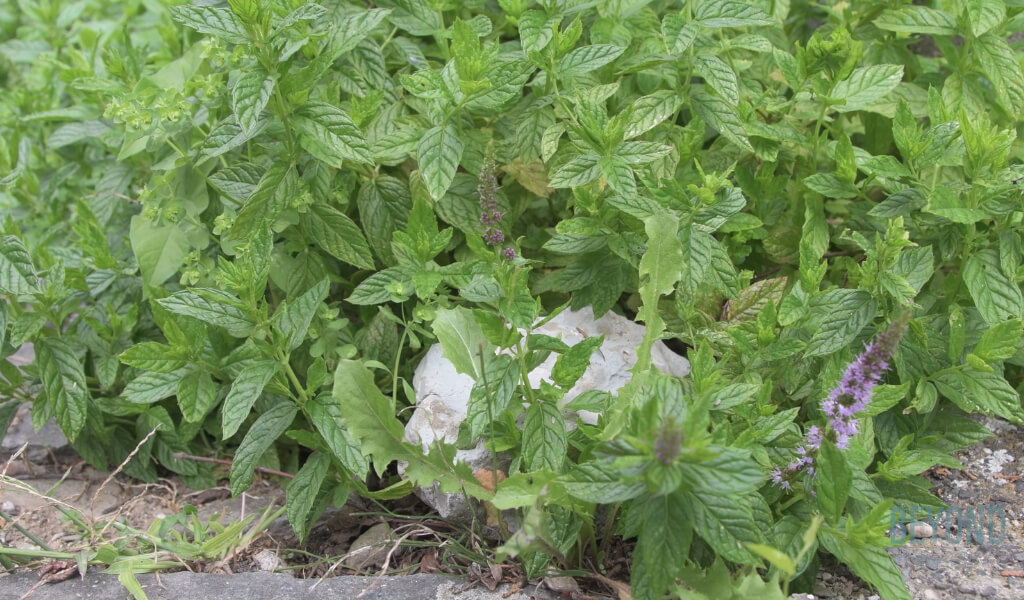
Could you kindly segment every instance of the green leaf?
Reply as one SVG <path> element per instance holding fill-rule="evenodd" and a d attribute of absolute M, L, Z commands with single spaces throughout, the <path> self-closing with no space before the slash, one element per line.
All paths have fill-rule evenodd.
<path fill-rule="evenodd" d="M 250 41 L 243 25 L 233 13 L 228 9 L 209 6 L 183 5 L 170 7 L 171 16 L 174 20 L 201 33 L 209 34 L 222 41 L 234 44 L 246 44 Z"/>
<path fill-rule="evenodd" d="M 604 336 L 588 337 L 575 345 L 559 356 L 554 365 L 551 372 L 552 382 L 566 390 L 573 387 L 589 366 L 592 354 L 602 346 Z"/>
<path fill-rule="evenodd" d="M 693 67 L 696 75 L 704 79 L 707 84 L 723 99 L 733 105 L 739 104 L 739 85 L 735 72 L 723 59 L 715 55 L 707 54 L 698 54 L 694 59 Z"/>
<path fill-rule="evenodd" d="M 484 436 L 489 436 L 491 426 L 496 424 L 511 402 L 520 378 L 520 365 L 507 355 L 498 355 L 487 361 L 485 375 L 477 380 L 472 388 L 466 411 L 466 422 L 469 428 L 469 434 L 474 439 Z"/>
<path fill-rule="evenodd" d="M 1021 400 L 1019 395 L 1003 376 L 993 372 L 980 371 L 970 367 L 966 367 L 955 371 L 946 370 L 933 379 L 941 394 L 969 413 L 980 412 L 987 415 L 998 416 L 1017 424 L 1024 424 L 1024 410 L 1021 406 Z"/>
<path fill-rule="evenodd" d="M 634 142 L 626 142 L 618 146 L 614 152 L 614 156 L 624 161 L 630 165 L 639 165 L 648 163 L 658 159 L 668 154 L 672 151 L 671 147 L 666 145 L 652 142 L 632 141 Z"/>
<path fill-rule="evenodd" d="M 649 497 L 634 509 L 639 511 L 640 527 L 631 576 L 631 596 L 640 600 L 656 600 L 665 597 L 667 590 L 671 589 L 683 568 L 683 563 L 677 558 L 687 554 L 692 543 L 693 527 L 687 499 L 679 493 Z"/>
<path fill-rule="evenodd" d="M 249 415 L 254 404 L 263 393 L 265 387 L 277 373 L 280 366 L 277 362 L 265 360 L 251 363 L 243 369 L 234 380 L 221 408 L 222 416 L 221 420 L 222 424 L 223 439 L 228 439 L 234 435 Z"/>
<path fill-rule="evenodd" d="M 704 27 L 713 28 L 725 28 L 772 25 L 773 22 L 768 14 L 761 8 L 755 5 L 737 1 L 727 0 L 710 0 L 699 4 L 694 13 L 694 19 Z"/>
<path fill-rule="evenodd" d="M 678 92 L 666 90 L 660 90 L 649 95 L 638 98 L 630 105 L 625 135 L 625 139 L 631 139 L 652 129 L 676 113 L 681 103 Z"/>
<path fill-rule="evenodd" d="M 274 80 L 261 69 L 256 68 L 242 74 L 235 83 L 231 93 L 232 108 L 237 123 L 246 134 L 251 134 L 255 129 L 274 89 Z"/>
<path fill-rule="evenodd" d="M 663 18 L 661 30 L 662 36 L 667 50 L 672 53 L 677 54 L 681 54 L 687 51 L 692 45 L 700 28 L 696 22 L 688 21 L 684 15 L 677 13 L 669 13 Z"/>
<path fill-rule="evenodd" d="M 683 474 L 684 481 L 696 491 L 709 494 L 723 494 L 746 495 L 754 491 L 764 482 L 765 473 L 752 458 L 749 451 L 715 446 L 708 448 L 718 453 L 716 457 L 696 463 L 682 463 L 678 466 Z"/>
<path fill-rule="evenodd" d="M 336 168 L 341 168 L 346 160 L 357 163 L 374 164 L 369 146 L 359 128 L 343 110 L 329 104 L 311 101 L 294 111 L 290 121 L 300 133 L 299 140 L 303 148 L 320 160 Z"/>
<path fill-rule="evenodd" d="M 179 406 L 186 421 L 193 423 L 201 423 L 216 403 L 217 388 L 209 373 L 199 370 L 193 370 L 180 380 L 176 392 Z"/>
<path fill-rule="evenodd" d="M 804 185 L 811 190 L 829 198 L 845 199 L 858 197 L 859 193 L 855 185 L 839 180 L 833 173 L 817 173 L 806 177 L 803 180 Z"/>
<path fill-rule="evenodd" d="M 974 302 L 983 319 L 992 326 L 1006 320 L 1021 318 L 1024 311 L 1024 300 L 1019 286 L 1005 275 L 1000 268 L 998 253 L 994 249 L 986 248 L 969 256 L 963 271 L 963 279 Z"/>
<path fill-rule="evenodd" d="M 282 81 L 281 87 L 288 95 L 307 91 L 320 81 L 342 55 L 357 47 L 381 22 L 391 11 L 387 9 L 374 9 L 354 11 L 337 20 L 337 25 L 333 29 L 325 46 L 309 64 L 303 68 L 289 73 Z"/>
<path fill-rule="evenodd" d="M 186 236 L 177 225 L 172 224 L 160 226 L 155 226 L 141 215 L 135 215 L 131 220 L 129 239 L 145 284 L 149 286 L 160 286 L 170 277 L 177 272 L 191 248 Z"/>
<path fill-rule="evenodd" d="M 671 293 L 682 272 L 683 247 L 678 237 L 679 221 L 675 214 L 667 212 L 660 212 L 643 220 L 648 239 L 647 248 L 639 263 L 639 274 L 641 279 L 640 292 L 643 304 L 636 317 L 646 324 L 644 340 L 637 352 L 637 370 L 642 371 L 650 366 L 650 350 L 664 328 L 664 322 L 658 311 L 658 300 L 660 296 Z"/>
<path fill-rule="evenodd" d="M 812 315 L 817 317 L 811 338 L 804 355 L 808 357 L 829 354 L 849 345 L 857 335 L 873 318 L 876 312 L 876 303 L 867 292 L 861 290 L 833 289 L 811 300 Z"/>
<path fill-rule="evenodd" d="M 561 78 L 576 77 L 593 71 L 615 60 L 624 52 L 625 48 L 608 44 L 595 44 L 574 49 L 560 59 L 555 72 Z"/>
<path fill-rule="evenodd" d="M 232 495 L 237 495 L 249 488 L 253 480 L 255 468 L 264 454 L 291 425 L 297 412 L 295 405 L 290 402 L 281 402 L 274 405 L 253 423 L 234 455 L 229 475 Z"/>
<path fill-rule="evenodd" d="M 647 489 L 642 482 L 633 480 L 623 477 L 621 472 L 610 462 L 598 461 L 592 461 L 578 465 L 566 476 L 561 479 L 561 483 L 569 494 L 586 502 L 599 503 L 610 503 L 623 502 L 642 495 Z"/>
<path fill-rule="evenodd" d="M 527 408 L 523 430 L 523 459 L 530 470 L 548 469 L 559 473 L 566 458 L 568 446 L 565 430 L 565 421 L 560 411 L 552 402 L 537 402 Z"/>
<path fill-rule="evenodd" d="M 856 68 L 848 78 L 837 83 L 830 92 L 830 96 L 838 100 L 845 100 L 845 104 L 838 105 L 833 108 L 840 112 L 847 112 L 860 110 L 878 101 L 894 89 L 901 82 L 903 74 L 903 65 L 884 64 Z"/>
<path fill-rule="evenodd" d="M 464 150 L 464 145 L 457 133 L 455 126 L 449 123 L 448 125 L 435 127 L 425 132 L 417 147 L 417 160 L 428 192 L 435 201 L 443 197 L 452 183 Z"/>
<path fill-rule="evenodd" d="M 691 94 L 692 107 L 699 117 L 734 144 L 749 152 L 755 151 L 747 138 L 745 128 L 735 107 L 730 105 L 726 102 L 695 87 Z"/>
<path fill-rule="evenodd" d="M 884 548 L 850 543 L 825 529 L 819 529 L 817 538 L 824 548 L 861 578 L 876 588 L 882 597 L 888 600 L 912 600 L 900 571 L 889 554 Z"/>
<path fill-rule="evenodd" d="M 357 224 L 345 214 L 326 204 L 316 203 L 300 216 L 300 225 L 305 233 L 325 251 L 336 258 L 354 266 L 366 269 L 374 269 L 373 258 L 367 242 Z"/>
<path fill-rule="evenodd" d="M 478 498 L 487 499 L 493 495 L 479 484 L 464 463 L 453 465 L 450 457 L 436 451 L 424 455 L 419 447 L 405 442 L 403 425 L 395 416 L 393 402 L 381 393 L 368 369 L 357 361 L 341 360 L 336 368 L 333 392 L 334 400 L 339 401 L 347 430 L 360 442 L 360 449 L 365 456 L 372 456 L 379 472 L 383 472 L 387 464 L 394 460 L 408 461 L 406 476 L 415 483 L 421 485 L 437 485 L 444 492 L 464 491 Z"/>
<path fill-rule="evenodd" d="M 85 425 L 91 398 L 83 366 L 71 348 L 62 340 L 56 337 L 46 337 L 35 344 L 36 361 L 44 392 L 56 416 L 57 423 L 70 441 L 74 441 Z"/>
<path fill-rule="evenodd" d="M 223 327 L 233 334 L 241 337 L 247 335 L 256 324 L 237 306 L 239 300 L 226 293 L 216 289 L 196 288 L 191 291 L 180 291 L 168 297 L 157 300 L 158 304 L 172 313 L 188 316 L 213 325 Z"/>
<path fill-rule="evenodd" d="M 432 328 L 440 343 L 445 357 L 452 362 L 458 372 L 473 377 L 475 381 L 481 379 L 481 360 L 493 355 L 494 347 L 487 339 L 471 311 L 463 307 L 456 307 L 451 309 L 438 309 L 433 323 Z"/>
<path fill-rule="evenodd" d="M 994 325 L 986 329 L 972 352 L 986 361 L 993 362 L 1007 359 L 1016 354 L 1018 344 L 1022 334 L 1022 324 L 1020 319 L 1015 319 Z"/>
<path fill-rule="evenodd" d="M 966 11 L 969 18 L 972 33 L 975 37 L 979 37 L 1002 23 L 1006 16 L 1006 6 L 1004 0 L 966 0 Z"/>
<path fill-rule="evenodd" d="M 388 17 L 389 21 L 399 28 L 415 36 L 431 36 L 443 30 L 441 15 L 427 0 L 393 0 L 388 4 L 393 4 L 395 8 Z"/>
<path fill-rule="evenodd" d="M 29 253 L 23 244 L 17 237 L 10 235 L 2 235 L 0 239 L 0 291 L 14 295 L 32 294 L 38 291 L 35 272 Z"/>
<path fill-rule="evenodd" d="M 990 80 L 997 99 L 1006 111 L 1012 115 L 1017 115 L 1024 111 L 1024 76 L 1016 53 L 1003 38 L 994 33 L 986 33 L 975 40 L 972 49 L 973 61 L 978 69 Z"/>
<path fill-rule="evenodd" d="M 873 20 L 873 24 L 880 29 L 903 33 L 914 33 L 949 36 L 956 34 L 956 24 L 954 19 L 944 12 L 924 6 L 909 6 L 898 9 L 883 11 L 878 17 Z"/>
<path fill-rule="evenodd" d="M 598 165 L 599 156 L 591 152 L 572 158 L 553 173 L 550 178 L 549 185 L 554 188 L 565 188 L 580 187 L 593 181 L 600 176 L 601 171 Z"/>
<path fill-rule="evenodd" d="M 141 370 L 168 373 L 184 366 L 185 360 L 175 356 L 175 349 L 170 346 L 156 342 L 142 342 L 131 347 L 119 356 L 120 361 L 125 364 Z"/>
<path fill-rule="evenodd" d="M 289 522 L 301 541 L 305 538 L 309 530 L 307 519 L 323 484 L 327 476 L 331 461 L 328 455 L 318 452 L 314 452 L 307 458 L 305 463 L 288 484 L 286 490 L 286 514 Z"/>
<path fill-rule="evenodd" d="M 284 343 L 282 348 L 286 354 L 299 347 L 304 340 L 311 322 L 322 302 L 326 299 L 329 288 L 329 281 L 325 278 L 308 290 L 301 296 L 290 303 L 283 304 L 276 310 L 272 319 L 273 324 L 283 338 Z"/>
<path fill-rule="evenodd" d="M 751 526 L 754 518 L 749 499 L 745 497 L 715 493 L 698 494 L 686 492 L 682 495 L 688 502 L 693 516 L 694 530 L 702 538 L 720 555 L 730 561 L 745 564 L 757 564 L 757 558 L 742 546 L 744 542 L 761 543 L 765 541 L 757 528 Z"/>
<path fill-rule="evenodd" d="M 319 394 L 304 405 L 303 410 L 308 416 L 310 422 L 320 434 L 324 442 L 338 461 L 355 476 L 360 479 L 364 478 L 369 468 L 369 462 L 360 451 L 358 443 L 353 438 L 346 429 L 343 423 L 341 405 L 329 394 Z"/>
<path fill-rule="evenodd" d="M 836 448 L 830 440 L 823 440 L 817 458 L 815 487 L 817 491 L 816 501 L 828 523 L 833 525 L 839 523 L 852 487 L 853 478 L 852 471 L 843 452 Z"/>
<path fill-rule="evenodd" d="M 122 392 L 122 397 L 125 401 L 136 404 L 152 404 L 175 394 L 182 379 L 186 374 L 186 369 L 180 369 L 169 373 L 148 372 L 143 373 L 127 384 Z"/>

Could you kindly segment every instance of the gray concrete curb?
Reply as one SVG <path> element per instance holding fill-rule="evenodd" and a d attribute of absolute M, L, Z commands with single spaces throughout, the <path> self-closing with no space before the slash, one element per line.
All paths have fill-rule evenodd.
<path fill-rule="evenodd" d="M 379 578 L 346 576 L 324 579 L 312 589 L 317 580 L 297 579 L 286 573 L 252 572 L 222 575 L 175 572 L 157 577 L 150 574 L 136 576 L 150 600 L 347 600 L 359 597 L 363 600 L 492 600 L 502 599 L 509 586 L 502 586 L 492 593 L 481 585 L 459 593 L 459 589 L 464 583 L 463 579 L 434 575 L 391 576 Z M 89 573 L 84 580 L 76 577 L 63 582 L 40 586 L 27 600 L 131 600 L 132 596 L 120 585 L 116 576 Z M 17 600 L 37 583 L 36 573 L 19 573 L 11 575 L 0 575 L 0 600 Z M 555 600 L 556 596 L 546 591 L 537 591 L 530 585 L 526 592 L 509 595 L 506 600 Z"/>

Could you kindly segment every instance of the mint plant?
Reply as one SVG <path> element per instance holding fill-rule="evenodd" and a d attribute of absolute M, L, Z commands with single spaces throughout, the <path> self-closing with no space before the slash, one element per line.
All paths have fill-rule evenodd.
<path fill-rule="evenodd" d="M 124 469 L 144 481 L 171 470 L 193 486 L 213 485 L 217 472 L 180 454 L 226 454 L 232 492 L 246 490 L 257 465 L 290 471 L 287 516 L 302 537 L 328 505 L 344 503 L 350 491 L 385 500 L 434 483 L 516 516 L 519 525 L 494 552 L 519 561 L 531 577 L 556 569 L 603 569 L 602 552 L 612 538 L 636 541 L 630 584 L 636 598 L 781 596 L 812 582 L 819 552 L 831 553 L 889 599 L 909 596 L 885 548 L 890 506 L 943 505 L 920 474 L 991 433 L 967 415 L 979 412 L 1022 424 L 1022 210 L 1024 82 L 1020 56 L 1023 7 L 1003 0 L 822 4 L 727 0 L 617 2 L 392 0 L 377 3 L 231 0 L 217 3 L 24 0 L 0 7 L 0 212 L 0 346 L 5 357 L 32 342 L 36 363 L 23 370 L 0 360 L 0 426 L 28 401 L 36 427 L 53 417 L 85 460 L 101 468 L 119 464 L 155 429 Z M 455 448 L 440 443 L 425 453 L 404 439 L 414 366 L 433 342 L 475 383 L 457 447 L 486 446 L 507 461 L 507 479 L 491 486 L 452 460 Z M 600 345 L 599 337 L 573 346 L 531 330 L 561 309 L 626 314 L 646 327 L 631 381 L 616 394 L 592 391 L 562 403 Z M 676 379 L 651 367 L 650 349 L 668 339 L 692 361 L 692 376 Z M 877 334 L 886 340 L 886 365 L 854 383 L 847 367 Z M 525 375 L 552 354 L 558 357 L 551 381 L 534 388 Z M 561 409 L 599 412 L 598 424 L 565 429 Z M 814 488 L 791 484 L 789 476 L 806 469 L 814 448 Z M 886 328 L 905 319 L 907 328 L 897 346 Z"/>

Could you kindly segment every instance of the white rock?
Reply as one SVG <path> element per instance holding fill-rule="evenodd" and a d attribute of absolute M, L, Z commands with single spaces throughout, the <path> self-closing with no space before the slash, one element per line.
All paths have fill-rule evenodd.
<path fill-rule="evenodd" d="M 253 559 L 260 571 L 272 572 L 283 567 L 284 566 L 283 562 L 276 552 L 268 549 L 263 549 L 253 556 Z"/>
<path fill-rule="evenodd" d="M 908 528 L 912 536 L 916 539 L 920 539 L 931 538 L 934 534 L 934 529 L 929 523 L 921 521 L 908 524 Z"/>
<path fill-rule="evenodd" d="M 378 568 L 382 566 L 393 543 L 391 530 L 387 523 L 382 522 L 374 525 L 352 542 L 344 562 L 345 566 L 355 570 L 364 570 Z"/>
<path fill-rule="evenodd" d="M 562 406 L 586 391 L 599 390 L 615 393 L 631 379 L 630 369 L 637 363 L 636 350 L 642 342 L 645 327 L 611 312 L 595 320 L 590 306 L 576 311 L 565 311 L 531 332 L 559 338 L 570 347 L 589 337 L 605 336 L 601 347 L 592 355 L 590 365 L 571 390 L 567 391 L 561 402 Z M 414 373 L 413 386 L 416 396 L 416 408 L 405 429 L 406 440 L 421 445 L 425 453 L 439 440 L 451 445 L 456 442 L 460 425 L 466 416 L 469 397 L 474 382 L 471 377 L 458 373 L 452 363 L 444 357 L 440 345 L 435 344 L 428 351 Z M 440 493 L 436 485 L 432 488 L 419 488 L 416 493 L 443 517 L 466 520 L 473 516 L 463 495 Z M 659 340 L 652 349 L 652 364 L 666 374 L 682 378 L 690 373 L 690 366 L 687 359 L 676 354 Z M 492 467 L 491 457 L 481 441 L 474 449 L 456 451 L 455 460 L 469 465 L 473 470 Z M 536 389 L 542 380 L 550 382 L 550 374 L 558 356 L 553 354 L 527 376 L 531 384 Z M 585 424 L 597 424 L 598 414 L 581 410 L 577 417 Z M 568 428 L 575 427 L 575 415 L 569 410 L 566 415 Z"/>

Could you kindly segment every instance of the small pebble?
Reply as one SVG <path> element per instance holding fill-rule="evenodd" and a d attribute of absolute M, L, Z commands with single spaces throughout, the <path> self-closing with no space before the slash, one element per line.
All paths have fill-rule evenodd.
<path fill-rule="evenodd" d="M 966 583 L 963 583 L 957 588 L 960 593 L 967 594 L 974 594 L 975 590 L 972 586 Z"/>
<path fill-rule="evenodd" d="M 922 600 L 938 600 L 939 598 L 938 593 L 931 589 L 925 589 L 921 594 Z"/>
<path fill-rule="evenodd" d="M 17 508 L 12 501 L 5 501 L 0 504 L 0 510 L 9 515 L 15 515 L 17 512 Z"/>
<path fill-rule="evenodd" d="M 923 522 L 913 522 L 908 525 L 908 528 L 914 538 L 918 539 L 931 538 L 934 533 L 933 527 L 929 523 Z"/>
<path fill-rule="evenodd" d="M 938 582 L 934 584 L 934 588 L 935 588 L 939 590 L 945 590 L 949 589 L 953 586 L 952 585 L 946 582 Z"/>
<path fill-rule="evenodd" d="M 988 586 L 981 590 L 980 594 L 985 597 L 990 597 L 996 595 L 996 588 L 992 586 Z"/>
<path fill-rule="evenodd" d="M 938 570 L 941 565 L 941 560 L 937 558 L 929 558 L 926 562 L 927 568 L 931 570 Z"/>
<path fill-rule="evenodd" d="M 261 571 L 265 571 L 272 572 L 282 567 L 283 563 L 279 556 L 273 551 L 265 548 L 253 556 L 253 560 Z"/>

